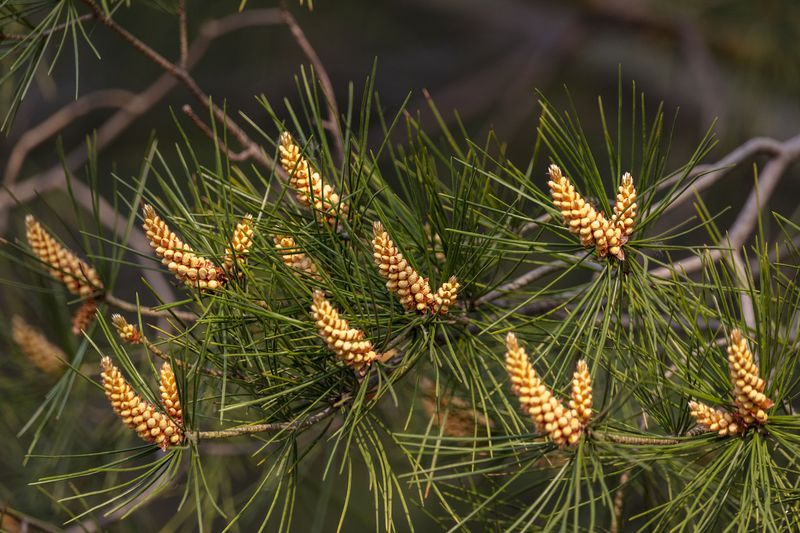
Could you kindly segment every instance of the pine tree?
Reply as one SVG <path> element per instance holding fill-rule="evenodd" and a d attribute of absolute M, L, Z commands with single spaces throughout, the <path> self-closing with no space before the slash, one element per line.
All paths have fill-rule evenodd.
<path fill-rule="evenodd" d="M 15 489 L 48 496 L 43 514 L 79 527 L 128 523 L 135 529 L 277 531 L 311 528 L 306 508 L 322 514 L 316 525 L 350 531 L 412 529 L 498 531 L 791 531 L 800 528 L 800 449 L 798 325 L 800 317 L 799 225 L 789 216 L 759 210 L 749 223 L 747 242 L 728 237 L 698 195 L 695 217 L 676 227 L 664 226 L 665 214 L 685 202 L 715 143 L 710 131 L 687 159 L 673 166 L 663 108 L 645 109 L 635 88 L 631 106 L 623 105 L 623 82 L 615 110 L 601 104 L 599 116 L 577 116 L 540 95 L 538 128 L 529 161 L 511 161 L 493 132 L 481 140 L 447 127 L 436 136 L 404 108 L 390 115 L 372 98 L 374 75 L 366 83 L 361 110 L 352 95 L 346 113 L 337 112 L 324 72 L 303 70 L 298 79 L 300 104 L 278 107 L 261 96 L 262 118 L 244 121 L 205 97 L 208 143 L 185 139 L 177 148 L 148 143 L 139 175 L 98 175 L 97 165 L 87 165 L 88 210 L 68 187 L 78 231 L 42 207 L 41 216 L 12 212 L 20 231 L 0 248 L 13 278 L 5 280 L 9 299 L 29 298 L 42 319 L 15 317 L 4 327 L 16 343 L 3 354 L 18 379 L 0 378 L 0 396 L 25 398 L 25 408 L 9 404 L 18 436 L 7 434 L 2 441 L 34 470 L 36 486 Z M 118 25 L 116 12 L 124 3 L 42 3 L 36 19 L 22 0 L 0 10 L 29 18 L 28 40 L 16 40 L 17 106 L 24 96 L 28 73 L 20 68 L 65 31 L 89 40 L 88 25 L 103 25 L 197 94 L 186 70 L 187 50 L 174 64 Z M 121 232 L 106 227 L 98 198 L 103 180 L 111 182 Z M 602 138 L 587 139 L 581 123 L 601 124 Z M 779 242 L 768 241 L 766 224 L 781 228 Z M 185 40 L 185 2 L 175 10 Z M 46 386 L 48 392 L 31 400 L 30 384 Z M 157 501 L 169 511 L 146 517 Z M 191 128 L 190 121 L 176 117 L 175 129 Z"/>

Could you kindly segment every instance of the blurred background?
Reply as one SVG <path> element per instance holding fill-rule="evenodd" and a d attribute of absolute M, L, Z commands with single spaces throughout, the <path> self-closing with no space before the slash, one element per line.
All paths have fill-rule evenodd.
<path fill-rule="evenodd" d="M 721 151 L 759 134 L 784 139 L 800 130 L 800 4 L 792 0 L 709 0 L 705 1 L 613 0 L 550 1 L 494 0 L 391 0 L 379 2 L 315 0 L 313 12 L 293 4 L 294 13 L 329 72 L 341 106 L 346 102 L 348 83 L 354 82 L 357 99 L 374 61 L 378 61 L 376 87 L 388 112 L 395 111 L 409 94 L 409 110 L 426 109 L 421 90 L 427 89 L 449 121 L 455 109 L 476 138 L 491 127 L 523 159 L 530 155 L 536 124 L 536 88 L 559 103 L 567 86 L 579 111 L 585 112 L 587 129 L 596 124 L 597 95 L 614 104 L 621 69 L 626 95 L 633 80 L 646 95 L 651 110 L 662 100 L 669 115 L 679 107 L 675 147 L 694 145 L 716 118 Z M 200 86 L 215 99 L 258 120 L 265 117 L 254 96 L 264 94 L 279 109 L 282 98 L 296 98 L 295 75 L 307 60 L 283 24 L 248 27 L 218 38 L 192 71 Z M 99 60 L 85 44 L 80 51 L 79 95 L 102 90 L 144 91 L 161 73 L 158 68 L 101 26 L 90 22 L 91 38 L 102 56 Z M 176 87 L 104 149 L 100 165 L 138 169 L 147 136 L 154 130 L 165 145 L 178 136 L 170 110 L 179 114 L 183 103 L 197 105 L 183 87 Z M 76 84 L 72 57 L 67 50 L 50 76 L 43 65 L 9 135 L 0 139 L 4 163 L 20 136 L 75 98 Z M 162 1 L 138 1 L 134 7 L 118 11 L 114 18 L 168 58 L 178 57 L 177 23 Z M 190 41 L 205 21 L 236 12 L 240 0 L 189 3 L 188 22 Z M 73 121 L 60 132 L 66 151 L 77 146 L 115 110 L 105 107 Z M 46 142 L 28 156 L 20 175 L 33 175 L 57 161 L 52 142 Z M 247 0 L 246 9 L 275 7 L 275 2 Z M 428 127 L 436 126 L 424 113 Z M 4 99 L 13 88 L 6 84 Z"/>
<path fill-rule="evenodd" d="M 598 95 L 614 111 L 620 76 L 628 99 L 632 81 L 645 95 L 647 108 L 653 112 L 662 101 L 670 119 L 676 112 L 671 169 L 686 161 L 712 123 L 719 143 L 708 162 L 713 162 L 752 137 L 765 136 L 783 140 L 800 132 L 800 2 L 794 0 L 582 0 L 578 1 L 516 0 L 314 0 L 313 11 L 292 2 L 291 9 L 329 73 L 341 109 L 345 109 L 351 81 L 356 103 L 361 100 L 365 79 L 377 63 L 376 89 L 386 112 L 393 116 L 408 97 L 408 111 L 419 113 L 428 132 L 435 137 L 438 127 L 422 92 L 426 89 L 451 125 L 459 117 L 472 137 L 480 140 L 492 128 L 508 147 L 509 159 L 524 167 L 533 152 L 537 123 L 537 89 L 562 108 L 573 104 L 591 140 L 601 147 Z M 180 111 L 184 104 L 200 107 L 183 86 L 168 83 L 157 67 L 101 25 L 90 21 L 86 26 L 101 57 L 81 45 L 77 93 L 88 101 L 85 111 L 37 129 L 76 99 L 76 75 L 70 50 L 48 74 L 49 65 L 43 63 L 8 135 L 0 136 L 0 162 L 4 167 L 4 185 L 14 187 L 48 175 L 63 180 L 57 152 L 62 148 L 77 176 L 86 160 L 85 138 L 97 132 L 98 176 L 138 174 L 150 135 L 156 134 L 163 149 L 181 141 L 176 118 L 191 138 L 207 144 L 207 139 Z M 271 122 L 255 97 L 264 94 L 281 115 L 283 99 L 298 102 L 296 76 L 308 61 L 285 25 L 276 20 L 273 24 L 255 24 L 216 38 L 191 72 L 202 89 L 238 117 L 239 110 L 272 133 Z M 177 22 L 168 1 L 137 1 L 115 13 L 115 20 L 171 60 L 179 56 Z M 20 470 L 26 439 L 0 459 L 0 499 L 22 509 L 35 509 L 36 489 L 16 494 L 14 489 L 36 478 L 36 469 Z M 43 200 L 57 209 L 68 199 L 63 192 L 50 191 L 18 208 L 7 196 L 0 210 L 0 236 L 22 236 L 24 212 Z M 211 21 L 237 12 L 241 0 L 188 1 L 189 42 Z M 712 211 L 742 201 L 753 184 L 752 168 L 742 168 L 729 175 L 708 199 Z M 18 409 L 3 415 L 1 432 L 15 435 L 52 383 L 41 379 L 38 386 L 24 388 Z M 796 166 L 788 172 L 770 206 L 789 215 L 797 209 L 800 185 Z M 23 292 L 5 290 L 0 302 L 8 314 L 25 309 Z M 118 107 L 137 93 L 146 94 L 146 105 L 121 114 Z M 244 11 L 275 8 L 275 2 L 248 0 Z M 5 109 L 11 100 L 13 86 L 0 85 L 0 101 Z M 672 214 L 678 220 L 693 212 L 690 204 Z M 0 352 L 7 354 L 5 331 Z M 735 213 L 720 218 L 723 226 Z"/>

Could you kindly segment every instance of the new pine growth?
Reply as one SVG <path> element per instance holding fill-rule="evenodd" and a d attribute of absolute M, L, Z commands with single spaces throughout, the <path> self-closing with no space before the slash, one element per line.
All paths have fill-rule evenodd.
<path fill-rule="evenodd" d="M 579 236 L 582 245 L 587 248 L 594 248 L 598 257 L 602 258 L 611 255 L 620 260 L 624 260 L 623 247 L 627 242 L 635 227 L 636 213 L 636 192 L 631 175 L 627 172 L 622 178 L 622 182 L 618 189 L 617 200 L 614 207 L 614 213 L 611 220 L 607 219 L 604 214 L 599 212 L 578 193 L 570 179 L 564 175 L 559 167 L 554 164 L 548 168 L 549 178 L 548 185 L 554 206 L 559 209 L 566 225 L 572 233 Z"/>
<path fill-rule="evenodd" d="M 348 321 L 340 317 L 339 313 L 330 303 L 322 292 L 317 290 L 313 294 L 313 303 L 311 307 L 311 312 L 319 334 L 329 349 L 334 352 L 339 360 L 352 367 L 358 372 L 362 372 L 379 357 L 373 347 L 372 342 L 365 338 L 364 332 L 358 329 L 350 328 Z"/>
<path fill-rule="evenodd" d="M 95 300 L 90 298 L 84 302 L 75 312 L 72 319 L 72 326 L 71 330 L 73 334 L 78 335 L 87 330 L 93 321 L 97 311 L 97 304 Z"/>
<path fill-rule="evenodd" d="M 732 414 L 728 412 L 708 406 L 700 402 L 690 401 L 689 403 L 690 413 L 695 419 L 698 425 L 708 431 L 716 432 L 723 436 L 734 436 L 740 434 L 745 428 L 745 426 L 738 424 Z"/>
<path fill-rule="evenodd" d="M 24 355 L 38 368 L 49 374 L 56 374 L 61 372 L 65 365 L 66 356 L 63 351 L 48 340 L 43 333 L 30 325 L 20 316 L 15 315 L 12 319 L 11 330 L 12 338 Z"/>
<path fill-rule="evenodd" d="M 506 368 L 510 378 L 513 393 L 518 396 L 522 408 L 532 419 L 538 432 L 547 435 L 556 444 L 561 447 L 577 443 L 580 438 L 584 424 L 575 409 L 566 408 L 543 383 L 530 362 L 526 352 L 519 344 L 516 335 L 509 333 L 506 340 Z"/>
<path fill-rule="evenodd" d="M 103 289 L 103 284 L 95 270 L 85 262 L 77 257 L 74 253 L 57 242 L 41 225 L 32 215 L 27 215 L 25 220 L 26 224 L 26 235 L 28 243 L 36 256 L 48 267 L 50 275 L 57 280 L 61 281 L 71 293 L 83 297 L 88 297 Z"/>
<path fill-rule="evenodd" d="M 432 307 L 434 314 L 446 315 L 449 311 L 449 308 L 455 304 L 460 286 L 455 276 L 451 276 L 447 281 L 441 285 L 434 296 L 434 301 Z"/>
<path fill-rule="evenodd" d="M 124 424 L 135 431 L 141 439 L 158 445 L 162 450 L 166 450 L 171 446 L 179 445 L 183 439 L 183 431 L 177 424 L 166 415 L 158 411 L 156 407 L 140 398 L 126 380 L 118 368 L 114 365 L 109 357 L 105 357 L 101 360 L 103 387 L 106 395 L 113 409 L 122 420 Z"/>
<path fill-rule="evenodd" d="M 248 214 L 243 217 L 241 222 L 237 223 L 231 239 L 231 246 L 226 248 L 225 262 L 225 267 L 228 272 L 232 271 L 235 265 L 240 265 L 245 262 L 253 244 L 253 239 L 254 235 L 252 215 Z"/>
<path fill-rule="evenodd" d="M 422 278 L 418 272 L 412 267 L 395 245 L 381 223 L 376 221 L 373 226 L 373 257 L 381 276 L 385 279 L 388 290 L 396 295 L 403 306 L 407 311 L 416 310 L 424 315 L 434 303 L 434 298 L 427 278 Z"/>
<path fill-rule="evenodd" d="M 305 206 L 313 208 L 321 214 L 328 225 L 335 226 L 339 218 L 346 216 L 349 207 L 343 202 L 330 184 L 324 182 L 319 172 L 313 168 L 309 162 L 301 153 L 301 149 L 294 141 L 291 135 L 287 132 L 283 132 L 280 136 L 279 150 L 280 154 L 280 162 L 289 177 L 289 184 L 295 191 L 298 202 Z"/>
<path fill-rule="evenodd" d="M 577 364 L 576 370 L 573 375 L 570 405 L 571 409 L 574 410 L 583 428 L 591 421 L 593 400 L 592 393 L 592 380 L 585 360 L 580 360 Z"/>
<path fill-rule="evenodd" d="M 143 209 L 144 221 L 143 228 L 151 245 L 157 256 L 161 258 L 164 265 L 181 281 L 188 285 L 202 289 L 214 290 L 220 288 L 226 279 L 224 273 L 209 260 L 196 254 L 191 247 L 180 239 L 156 213 L 152 206 L 146 204 Z"/>
<path fill-rule="evenodd" d="M 142 338 L 141 334 L 136 326 L 127 322 L 127 320 L 121 315 L 116 313 L 112 315 L 112 323 L 122 341 L 132 344 L 138 344 L 142 342 Z"/>
<path fill-rule="evenodd" d="M 305 273 L 315 279 L 320 279 L 316 266 L 307 255 L 302 252 L 293 237 L 286 235 L 276 235 L 274 238 L 274 243 L 282 261 L 286 265 L 299 273 Z"/>
<path fill-rule="evenodd" d="M 757 423 L 762 424 L 766 422 L 768 418 L 766 411 L 773 406 L 773 402 L 764 394 L 765 382 L 759 375 L 759 370 L 754 361 L 753 355 L 749 348 L 746 340 L 739 329 L 734 329 L 730 335 L 730 340 L 727 350 L 730 381 L 735 402 L 739 413 L 747 424 Z"/>

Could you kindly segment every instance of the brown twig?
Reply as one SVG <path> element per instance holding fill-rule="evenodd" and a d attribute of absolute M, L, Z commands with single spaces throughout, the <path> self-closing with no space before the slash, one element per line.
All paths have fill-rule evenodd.
<path fill-rule="evenodd" d="M 717 262 L 732 250 L 737 251 L 746 244 L 756 226 L 760 212 L 760 207 L 768 202 L 779 182 L 791 164 L 800 157 L 800 134 L 782 143 L 769 139 L 752 139 L 724 158 L 714 167 L 719 169 L 706 175 L 693 186 L 694 192 L 709 187 L 729 171 L 731 166 L 742 162 L 758 153 L 769 151 L 773 155 L 758 175 L 758 180 L 729 230 L 727 238 L 716 249 L 708 251 L 707 257 Z M 703 256 L 694 256 L 676 262 L 668 267 L 663 267 L 652 270 L 651 274 L 656 277 L 668 277 L 675 271 L 687 274 L 699 270 L 703 264 Z M 685 194 L 693 194 L 692 189 L 677 198 L 675 203 L 682 201 Z"/>
<path fill-rule="evenodd" d="M 279 4 L 282 18 L 290 30 L 294 38 L 304 54 L 313 66 L 315 74 L 319 80 L 325 98 L 328 111 L 328 119 L 324 125 L 330 132 L 334 140 L 334 147 L 338 164 L 342 164 L 345 159 L 344 141 L 339 124 L 339 114 L 332 82 L 326 68 L 300 26 L 287 7 L 285 0 L 281 0 Z"/>
<path fill-rule="evenodd" d="M 160 310 L 135 304 L 118 298 L 109 292 L 102 295 L 103 301 L 112 306 L 122 310 L 137 313 L 146 316 L 162 318 L 178 318 L 182 320 L 194 322 L 198 319 L 197 314 L 191 312 L 176 310 L 178 309 Z"/>
<path fill-rule="evenodd" d="M 264 152 L 224 110 L 211 101 L 210 97 L 202 90 L 187 70 L 169 61 L 156 51 L 117 23 L 93 0 L 83 0 L 86 5 L 95 13 L 98 20 L 121 37 L 126 42 L 166 72 L 175 78 L 205 107 L 211 111 L 214 115 L 244 147 L 251 150 L 253 158 L 268 169 L 275 169 L 275 161 Z"/>
<path fill-rule="evenodd" d="M 129 91 L 120 89 L 107 89 L 87 94 L 69 103 L 40 123 L 26 131 L 17 141 L 8 157 L 3 181 L 4 185 L 11 185 L 16 179 L 29 152 L 40 144 L 60 131 L 70 124 L 76 119 L 96 109 L 107 107 L 122 108 L 136 96 Z"/>
<path fill-rule="evenodd" d="M 89 13 L 80 16 L 72 20 L 72 21 L 60 24 L 50 29 L 37 34 L 37 37 L 44 37 L 71 27 L 76 23 L 84 22 L 95 18 L 95 13 Z M 33 34 L 5 34 L 0 31 L 0 43 L 4 40 L 23 41 L 30 39 Z"/>
<path fill-rule="evenodd" d="M 304 419 L 299 419 L 289 422 L 283 422 L 256 424 L 215 431 L 199 431 L 195 432 L 187 431 L 185 434 L 188 440 L 194 441 L 223 438 L 227 438 L 256 433 L 270 432 L 302 429 L 313 425 L 336 413 L 342 406 L 349 402 L 350 396 L 341 398 L 336 404 L 331 405 Z"/>
<path fill-rule="evenodd" d="M 543 265 L 533 269 L 477 299 L 474 303 L 475 307 L 495 300 L 508 293 L 515 292 L 531 283 L 563 268 L 565 263 L 559 260 L 549 264 Z"/>
<path fill-rule="evenodd" d="M 203 134 L 216 143 L 223 150 L 230 161 L 235 161 L 239 162 L 248 160 L 253 156 L 253 152 L 249 147 L 239 152 L 234 152 L 221 140 L 218 137 L 204 121 L 197 115 L 189 104 L 185 104 L 182 108 L 183 113 L 188 117 Z"/>
<path fill-rule="evenodd" d="M 179 33 L 180 57 L 179 64 L 182 69 L 187 69 L 188 65 L 188 44 L 187 21 L 186 0 L 178 0 L 178 7 Z"/>
<path fill-rule="evenodd" d="M 681 441 L 675 438 L 663 437 L 654 437 L 634 435 L 627 435 L 594 431 L 590 432 L 591 437 L 598 441 L 605 442 L 612 442 L 618 444 L 638 446 L 663 446 L 679 444 Z"/>

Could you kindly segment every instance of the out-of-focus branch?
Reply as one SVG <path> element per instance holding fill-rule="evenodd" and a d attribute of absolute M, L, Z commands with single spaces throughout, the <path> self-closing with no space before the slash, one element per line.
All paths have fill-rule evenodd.
<path fill-rule="evenodd" d="M 80 16 L 69 22 L 63 23 L 37 34 L 37 37 L 44 37 L 59 32 L 72 26 L 76 23 L 84 22 L 95 18 L 95 13 L 89 13 Z M 25 41 L 32 38 L 31 34 L 5 34 L 0 31 L 0 42 L 4 40 L 19 41 Z"/>
<path fill-rule="evenodd" d="M 117 23 L 93 0 L 83 0 L 86 5 L 95 13 L 98 20 L 121 37 L 126 42 L 184 85 L 189 92 L 205 107 L 209 109 L 214 115 L 243 146 L 253 152 L 253 158 L 268 169 L 275 169 L 275 161 L 265 153 L 225 111 L 216 104 L 212 102 L 209 96 L 199 86 L 187 70 L 169 61 L 156 51 Z M 251 13 L 246 11 L 245 16 Z"/>
<path fill-rule="evenodd" d="M 136 96 L 129 91 L 120 89 L 107 89 L 87 94 L 69 103 L 40 123 L 25 132 L 19 139 L 13 148 L 8 158 L 3 181 L 4 185 L 10 185 L 15 181 L 29 152 L 46 140 L 60 131 L 77 118 L 97 109 L 106 107 L 119 108 L 123 107 Z"/>
<path fill-rule="evenodd" d="M 200 131 L 210 139 L 219 145 L 226 155 L 229 160 L 239 162 L 248 160 L 253 156 L 253 152 L 249 147 L 239 152 L 234 152 L 228 147 L 226 143 L 219 139 L 205 122 L 197 115 L 189 104 L 185 104 L 182 108 L 183 113 L 191 120 Z"/>
<path fill-rule="evenodd" d="M 718 249 L 710 250 L 707 255 L 712 261 L 717 261 L 729 254 L 731 249 L 736 253 L 748 241 L 756 226 L 761 206 L 768 202 L 786 171 L 800 156 L 800 134 L 782 143 L 769 139 L 753 139 L 732 152 L 713 167 L 718 169 L 704 176 L 707 181 L 700 185 L 700 190 L 707 188 L 727 174 L 731 167 L 748 159 L 754 155 L 766 151 L 773 154 L 772 158 L 767 162 L 759 174 L 757 182 L 728 232 L 727 239 L 720 243 Z M 658 277 L 669 277 L 673 270 L 687 274 L 699 270 L 703 264 L 703 257 L 695 256 L 674 263 L 669 267 L 662 267 L 651 271 L 652 275 Z M 698 191 L 698 183 L 693 188 Z M 675 201 L 682 201 L 682 196 Z M 737 275 L 742 274 L 737 269 Z"/>
<path fill-rule="evenodd" d="M 477 299 L 473 305 L 478 306 L 493 301 L 502 296 L 516 291 L 537 280 L 561 269 L 564 268 L 565 261 L 557 261 L 550 264 L 543 265 L 533 269 Z"/>
<path fill-rule="evenodd" d="M 799 136 L 790 139 L 783 143 L 772 138 L 756 137 L 749 140 L 729 153 L 717 162 L 712 164 L 698 165 L 690 172 L 690 177 L 701 176 L 696 179 L 690 188 L 677 197 L 665 211 L 671 210 L 695 195 L 709 188 L 726 175 L 736 166 L 760 154 L 768 154 L 772 156 L 780 155 L 784 150 L 785 143 L 790 147 L 796 143 L 800 142 Z M 658 191 L 671 187 L 681 178 L 677 175 L 658 184 Z"/>
<path fill-rule="evenodd" d="M 179 33 L 180 57 L 179 64 L 182 69 L 187 69 L 188 63 L 188 42 L 187 23 L 186 0 L 179 0 L 178 5 Z"/>
<path fill-rule="evenodd" d="M 158 310 L 123 300 L 115 296 L 112 293 L 108 292 L 101 297 L 105 302 L 112 306 L 122 310 L 134 313 L 138 313 L 144 316 L 163 318 L 170 318 L 174 317 L 191 322 L 197 321 L 197 315 L 194 313 L 174 309 L 166 310 Z"/>
<path fill-rule="evenodd" d="M 153 107 L 157 103 L 177 84 L 177 79 L 170 74 L 163 74 L 145 90 L 133 96 L 129 102 L 98 128 L 94 145 L 97 151 L 101 151 L 112 142 L 138 118 Z M 226 34 L 250 27 L 281 23 L 280 15 L 277 9 L 262 9 L 239 13 L 205 23 L 189 49 L 188 64 L 191 69 L 205 54 L 213 40 Z M 16 203 L 26 203 L 39 195 L 65 186 L 63 166 L 58 163 L 46 171 L 25 181 L 0 191 L 0 214 Z M 70 152 L 66 159 L 66 167 L 74 171 L 87 161 L 88 155 L 84 145 Z"/>
<path fill-rule="evenodd" d="M 340 165 L 345 159 L 344 141 L 339 124 L 339 114 L 333 86 L 326 68 L 300 26 L 287 7 L 285 0 L 280 0 L 281 17 L 290 30 L 297 43 L 307 58 L 313 66 L 316 75 L 320 82 L 328 110 L 328 121 L 324 124 L 333 136 L 335 152 Z"/>

